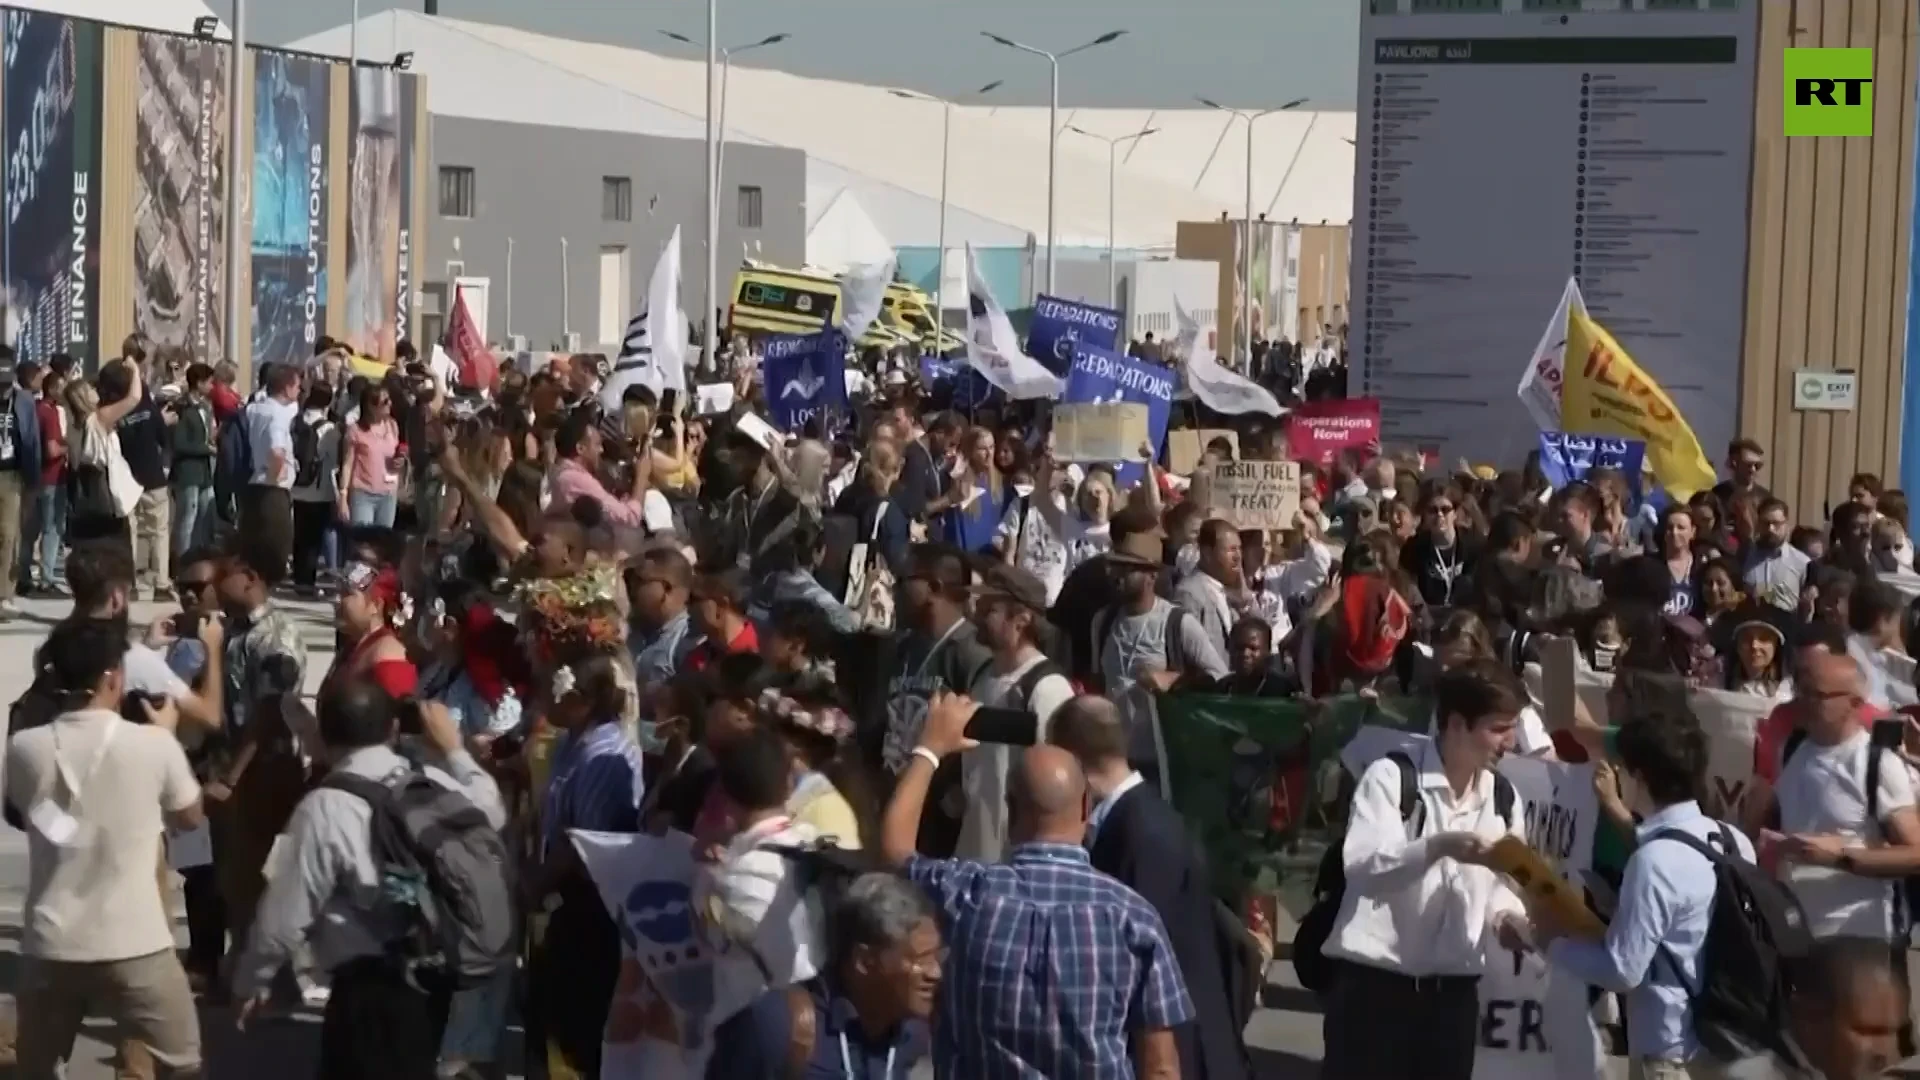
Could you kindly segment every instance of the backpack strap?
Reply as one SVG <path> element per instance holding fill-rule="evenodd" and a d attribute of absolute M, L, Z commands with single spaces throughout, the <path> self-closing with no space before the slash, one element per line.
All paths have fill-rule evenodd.
<path fill-rule="evenodd" d="M 346 792 L 360 798 L 377 808 L 387 804 L 392 798 L 392 789 L 384 782 L 334 769 L 318 786 Z"/>
<path fill-rule="evenodd" d="M 1187 672 L 1188 660 L 1184 643 L 1183 633 L 1187 623 L 1192 617 L 1181 605 L 1174 604 L 1169 612 L 1165 626 L 1163 646 L 1168 670 L 1184 676 Z"/>
<path fill-rule="evenodd" d="M 1392 751 L 1385 758 L 1397 767 L 1399 783 L 1399 808 L 1402 822 L 1408 824 L 1408 839 L 1417 839 L 1425 829 L 1425 805 L 1419 794 L 1417 786 L 1418 771 L 1409 755 L 1401 751 Z"/>
<path fill-rule="evenodd" d="M 787 1080 L 802 1080 L 814 1055 L 818 1041 L 818 1025 L 817 1012 L 811 991 L 806 984 L 796 984 L 785 989 L 790 1018 L 790 1034 L 785 1072 Z"/>
<path fill-rule="evenodd" d="M 1022 707 L 1031 713 L 1032 709 L 1032 696 L 1039 683 L 1049 676 L 1056 675 L 1066 678 L 1066 673 L 1053 661 L 1043 658 L 1029 667 L 1021 676 L 1016 684 Z"/>
<path fill-rule="evenodd" d="M 1510 831 L 1513 825 L 1513 813 L 1517 798 L 1516 790 L 1510 781 L 1502 774 L 1494 772 L 1494 802 L 1497 813 Z"/>
<path fill-rule="evenodd" d="M 1665 839 L 1677 841 L 1690 848 L 1707 860 L 1717 879 L 1720 864 L 1725 856 L 1706 841 L 1687 832 L 1674 828 L 1667 828 L 1648 838 L 1647 843 Z M 1661 944 L 1656 957 L 1664 960 L 1681 989 L 1685 990 L 1690 999 L 1699 997 L 1704 989 L 1704 981 L 1697 984 L 1687 979 L 1677 958 L 1666 944 Z M 1729 853 L 1738 850 L 1727 826 L 1723 823 L 1718 823 L 1719 837 Z"/>

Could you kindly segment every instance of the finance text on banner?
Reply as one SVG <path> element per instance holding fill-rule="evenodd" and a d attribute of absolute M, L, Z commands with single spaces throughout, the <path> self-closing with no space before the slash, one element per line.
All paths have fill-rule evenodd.
<path fill-rule="evenodd" d="M 1149 409 L 1148 441 L 1154 454 L 1158 455 L 1170 420 L 1176 381 L 1171 368 L 1132 358 L 1082 341 L 1073 344 L 1072 363 L 1064 399 L 1069 404 L 1093 404 L 1119 401 L 1144 405 Z M 1144 472 L 1137 447 L 1128 453 L 1117 475 L 1123 488 L 1135 484 Z"/>
<path fill-rule="evenodd" d="M 802 336 L 773 336 L 766 341 L 763 360 L 765 393 L 770 416 L 783 430 L 794 433 L 827 410 L 848 408 L 845 381 L 845 340 L 836 329 Z"/>
<path fill-rule="evenodd" d="M 1057 375 L 1065 376 L 1073 359 L 1075 343 L 1083 343 L 1107 350 L 1119 350 L 1121 346 L 1123 316 L 1120 312 L 1095 305 L 1040 294 L 1036 300 L 1028 337 L 1027 352 Z"/>
<path fill-rule="evenodd" d="M 1329 466 L 1341 452 L 1362 451 L 1379 443 L 1381 427 L 1380 401 L 1374 397 L 1304 403 L 1296 407 L 1289 416 L 1288 429 L 1289 456 L 1296 461 L 1307 462 L 1323 467 Z"/>
<path fill-rule="evenodd" d="M 1683 499 L 1715 485 L 1716 475 L 1695 434 L 1670 397 L 1600 325 L 1580 310 L 1569 314 L 1566 352 L 1568 356 L 1562 393 L 1563 431 L 1574 433 L 1617 436 L 1645 442 L 1646 458 L 1659 482 L 1670 494 Z"/>
<path fill-rule="evenodd" d="M 1283 530 L 1292 528 L 1300 500 L 1300 468 L 1296 462 L 1241 461 L 1220 463 L 1213 466 L 1206 489 L 1209 515 L 1220 517 L 1243 530 Z"/>

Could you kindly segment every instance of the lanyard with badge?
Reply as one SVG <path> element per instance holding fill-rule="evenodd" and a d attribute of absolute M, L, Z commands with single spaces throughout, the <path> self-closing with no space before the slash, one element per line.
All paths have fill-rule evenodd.
<path fill-rule="evenodd" d="M 58 722 L 53 727 L 53 753 L 57 782 L 67 787 L 69 807 L 78 806 L 85 786 L 99 770 L 119 730 L 121 722 L 116 716 L 106 728 L 86 770 L 80 774 L 74 774 L 61 753 Z M 85 847 L 82 824 L 49 797 L 43 796 L 29 810 L 28 819 L 49 842 L 62 847 Z"/>

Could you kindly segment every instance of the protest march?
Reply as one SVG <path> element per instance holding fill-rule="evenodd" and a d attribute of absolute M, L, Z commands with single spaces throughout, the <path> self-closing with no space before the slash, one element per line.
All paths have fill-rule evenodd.
<path fill-rule="evenodd" d="M 960 101 L 907 86 L 836 84 L 816 157 L 765 135 L 826 81 L 731 59 L 797 36 L 654 35 L 713 55 L 632 73 L 627 50 L 410 10 L 271 49 L 195 1 L 189 18 L 121 26 L 110 11 L 9 8 L 0 76 L 0 633 L 14 638 L 0 843 L 0 932 L 19 952 L 0 972 L 0 1070 L 27 1080 L 310 1075 L 326 1080 L 1294 1080 L 1852 1080 L 1889 1074 L 1917 1056 L 1909 962 L 1920 890 L 1920 594 L 1899 427 L 1920 398 L 1892 363 L 1892 266 L 1881 213 L 1900 155 L 1801 117 L 1794 83 L 1869 84 L 1910 70 L 1911 16 L 1859 0 L 1814 2 L 1808 33 L 1881 42 L 1861 74 L 1801 77 L 1795 16 L 1746 4 L 1372 0 L 1360 16 L 1359 103 L 1347 113 L 1198 97 L 1205 110 L 1059 109 L 1061 62 L 1132 38 L 1121 28 L 1054 52 L 984 31 L 979 48 L 1052 65 L 1049 96 L 996 118 L 998 80 Z M 1687 133 L 1639 114 L 1743 93 L 1746 114 Z M 1740 265 L 1713 269 L 1692 245 L 1755 206 Z M 893 172 L 854 166 L 911 104 Z M 1565 206 L 1537 207 L 1546 151 L 1564 141 Z M 1456 109 L 1498 85 L 1504 107 L 1559 111 L 1550 130 L 1523 116 Z M 1331 167 L 1345 218 L 1296 216 Z M 1733 314 L 1703 298 L 1715 273 L 1750 290 Z M 1847 208 L 1821 211 L 1801 171 L 1848 188 Z M 1099 145 L 1088 183 L 1055 141 Z M 1700 177 L 1736 162 L 1750 198 Z"/>

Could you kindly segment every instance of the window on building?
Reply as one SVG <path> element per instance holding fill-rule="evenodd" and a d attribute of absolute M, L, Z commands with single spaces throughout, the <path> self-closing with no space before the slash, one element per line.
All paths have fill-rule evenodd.
<path fill-rule="evenodd" d="M 602 212 L 603 220 L 619 222 L 630 222 L 632 218 L 632 185 L 629 177 L 603 177 L 602 198 Z"/>
<path fill-rule="evenodd" d="M 439 213 L 444 218 L 471 218 L 475 216 L 476 200 L 476 181 L 474 168 L 461 166 L 441 166 L 439 170 Z"/>
<path fill-rule="evenodd" d="M 743 185 L 738 188 L 737 226 L 746 229 L 757 229 L 762 227 L 763 215 L 763 193 L 761 187 Z"/>

